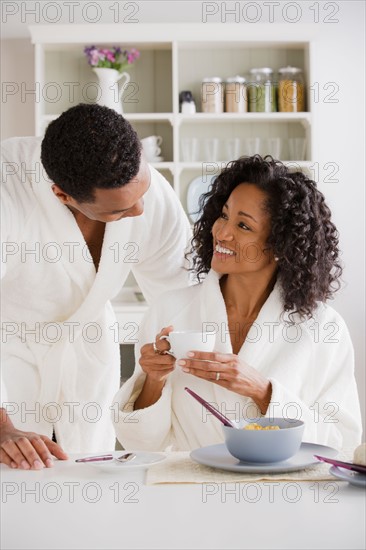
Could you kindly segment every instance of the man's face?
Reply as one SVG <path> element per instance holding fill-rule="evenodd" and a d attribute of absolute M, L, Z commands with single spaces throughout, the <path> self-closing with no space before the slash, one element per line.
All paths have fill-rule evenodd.
<path fill-rule="evenodd" d="M 94 191 L 94 202 L 79 202 L 63 192 L 56 184 L 52 186 L 53 191 L 62 203 L 69 207 L 76 214 L 79 212 L 91 220 L 103 222 L 108 222 L 117 221 L 125 217 L 133 217 L 141 215 L 144 209 L 144 205 L 143 196 L 147 191 L 150 185 L 151 176 L 149 168 L 145 160 L 142 158 L 138 174 L 128 183 L 118 188 L 112 189 L 102 189 L 96 188 Z"/>

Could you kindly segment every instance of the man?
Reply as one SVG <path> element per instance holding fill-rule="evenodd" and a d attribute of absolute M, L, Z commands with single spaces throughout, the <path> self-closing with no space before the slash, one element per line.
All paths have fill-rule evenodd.
<path fill-rule="evenodd" d="M 126 120 L 112 110 L 96 105 L 81 104 L 65 112 L 48 126 L 43 140 L 36 138 L 15 138 L 3 142 L 2 197 L 2 288 L 3 292 L 2 329 L 2 403 L 8 405 L 1 412 L 0 461 L 16 468 L 34 469 L 52 466 L 52 456 L 67 458 L 62 448 L 70 452 L 97 452 L 113 448 L 115 439 L 110 410 L 112 399 L 119 386 L 119 350 L 115 317 L 109 301 L 117 294 L 131 270 L 148 301 L 159 295 L 162 290 L 189 285 L 187 270 L 183 269 L 184 251 L 190 237 L 190 227 L 180 203 L 167 181 L 145 161 L 137 134 Z M 57 442 L 50 440 L 54 432 Z"/>

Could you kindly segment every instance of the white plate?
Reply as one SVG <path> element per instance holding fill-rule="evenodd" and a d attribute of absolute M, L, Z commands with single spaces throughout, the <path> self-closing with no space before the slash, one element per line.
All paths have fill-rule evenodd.
<path fill-rule="evenodd" d="M 336 466 L 332 466 L 329 471 L 331 474 L 340 479 L 348 482 L 353 485 L 366 488 L 366 474 L 364 474 L 353 471 Z"/>
<path fill-rule="evenodd" d="M 156 464 L 166 459 L 166 455 L 162 453 L 156 452 L 133 451 L 136 455 L 136 459 L 122 463 L 121 463 L 114 460 L 97 462 L 93 462 L 85 463 L 103 471 L 109 473 L 117 473 L 131 469 L 147 468 Z M 122 450 L 111 453 L 115 458 L 131 451 L 124 451 Z"/>
<path fill-rule="evenodd" d="M 319 461 L 313 457 L 315 453 L 326 457 L 333 458 L 338 454 L 337 450 L 333 448 L 321 445 L 309 443 L 302 443 L 299 451 L 292 457 L 285 461 L 263 464 L 242 462 L 231 455 L 224 444 L 213 445 L 197 449 L 191 452 L 190 456 L 194 461 L 204 465 L 223 470 L 235 472 L 252 473 L 281 473 L 295 471 L 314 466 L 319 465 Z"/>
<path fill-rule="evenodd" d="M 198 177 L 192 180 L 188 187 L 187 198 L 187 208 L 188 214 L 193 222 L 196 222 L 200 215 L 199 210 L 199 200 L 202 194 L 207 192 L 209 187 L 213 180 L 217 176 L 213 175 L 207 175 Z"/>

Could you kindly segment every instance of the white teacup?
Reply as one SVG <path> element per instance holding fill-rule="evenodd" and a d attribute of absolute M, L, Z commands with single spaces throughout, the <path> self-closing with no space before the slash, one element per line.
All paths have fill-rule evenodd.
<path fill-rule="evenodd" d="M 161 136 L 157 136 L 153 135 L 145 138 L 141 139 L 141 142 L 146 145 L 152 145 L 159 146 L 162 144 L 162 140 L 163 141 Z"/>
<path fill-rule="evenodd" d="M 160 338 L 166 340 L 170 343 L 171 349 L 168 351 L 177 359 L 186 358 L 189 351 L 195 350 L 199 351 L 210 352 L 214 350 L 216 335 L 214 332 L 199 331 L 191 330 L 185 330 L 183 331 L 174 331 L 170 332 L 169 336 L 163 336 Z"/>
<path fill-rule="evenodd" d="M 160 156 L 161 152 L 160 146 L 162 143 L 162 136 L 150 136 L 145 138 L 141 139 L 141 143 L 145 154 L 148 161 L 151 161 Z"/>

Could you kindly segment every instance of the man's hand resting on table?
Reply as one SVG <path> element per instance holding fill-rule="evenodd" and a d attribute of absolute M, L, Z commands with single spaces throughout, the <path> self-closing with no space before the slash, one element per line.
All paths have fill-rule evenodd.
<path fill-rule="evenodd" d="M 18 468 L 27 470 L 31 469 L 36 470 L 53 466 L 52 455 L 59 459 L 64 460 L 68 458 L 67 454 L 63 451 L 61 447 L 46 436 L 31 432 L 27 432 L 16 429 L 4 409 L 0 409 L 0 463 L 4 463 L 13 469 Z"/>

